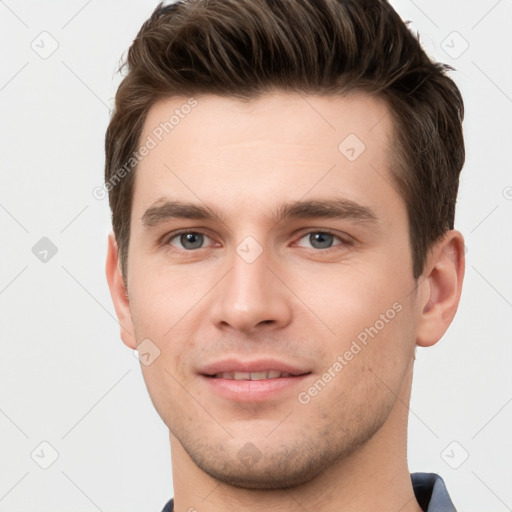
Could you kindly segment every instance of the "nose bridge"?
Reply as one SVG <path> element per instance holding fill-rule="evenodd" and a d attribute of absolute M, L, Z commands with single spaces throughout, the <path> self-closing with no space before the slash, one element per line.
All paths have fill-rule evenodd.
<path fill-rule="evenodd" d="M 251 237 L 247 237 L 237 247 L 231 258 L 231 270 L 223 280 L 214 321 L 219 325 L 229 325 L 238 330 L 249 331 L 259 326 L 271 324 L 283 326 L 290 320 L 291 312 L 283 288 L 268 267 L 272 264 L 272 255 Z"/>
<path fill-rule="evenodd" d="M 252 302 L 257 303 L 262 295 L 269 292 L 268 272 L 269 255 L 262 252 L 258 255 L 254 254 L 255 249 L 249 247 L 248 251 L 244 252 L 247 248 L 247 244 L 241 245 L 237 249 L 236 257 L 233 258 L 233 268 L 231 274 L 234 297 L 237 297 L 240 302 L 249 306 Z"/>

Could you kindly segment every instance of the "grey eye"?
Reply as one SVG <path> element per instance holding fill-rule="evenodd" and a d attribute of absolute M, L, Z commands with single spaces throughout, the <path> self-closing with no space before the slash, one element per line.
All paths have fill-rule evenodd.
<path fill-rule="evenodd" d="M 332 247 L 334 242 L 334 235 L 329 233 L 321 232 L 315 232 L 309 234 L 309 242 L 311 246 L 317 249 L 324 249 Z"/>
<path fill-rule="evenodd" d="M 205 237 L 203 234 L 194 232 L 187 232 L 176 236 L 171 239 L 171 245 L 176 245 L 173 240 L 179 240 L 179 245 L 181 245 L 180 249 L 181 248 L 188 250 L 192 250 L 200 248 L 203 246 Z"/>

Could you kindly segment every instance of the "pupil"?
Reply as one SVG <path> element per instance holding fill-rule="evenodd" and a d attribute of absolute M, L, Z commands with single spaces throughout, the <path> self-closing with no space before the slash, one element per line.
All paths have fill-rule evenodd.
<path fill-rule="evenodd" d="M 328 233 L 324 233 L 318 232 L 320 233 L 314 233 L 310 235 L 310 242 L 312 246 L 316 248 L 323 249 L 331 247 L 333 242 L 333 235 Z"/>
<path fill-rule="evenodd" d="M 195 249 L 201 247 L 203 240 L 203 235 L 196 233 L 186 233 L 181 235 L 180 240 L 183 247 L 187 249 Z"/>

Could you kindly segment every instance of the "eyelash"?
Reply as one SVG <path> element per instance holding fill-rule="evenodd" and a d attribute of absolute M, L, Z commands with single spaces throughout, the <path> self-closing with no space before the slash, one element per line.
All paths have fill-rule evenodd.
<path fill-rule="evenodd" d="M 345 246 L 352 245 L 352 242 L 348 238 L 344 238 L 330 230 L 326 229 L 321 230 L 317 229 L 315 230 L 311 230 L 301 233 L 297 241 L 301 240 L 308 235 L 321 233 L 322 234 L 332 235 L 335 238 L 340 242 L 324 249 L 309 248 L 303 247 L 303 248 L 311 250 L 317 253 L 326 252 L 339 246 Z M 212 237 L 203 231 L 197 230 L 185 230 L 187 229 L 175 232 L 170 235 L 163 238 L 161 245 L 167 246 L 171 245 L 171 241 L 179 237 L 184 234 L 197 234 L 202 235 L 212 240 Z M 175 248 L 184 252 L 191 253 L 207 247 L 201 247 L 197 249 L 183 249 Z"/>
<path fill-rule="evenodd" d="M 311 250 L 317 253 L 326 252 L 337 247 L 350 245 L 350 241 L 348 240 L 348 236 L 345 238 L 328 229 L 322 230 L 310 230 L 305 232 L 301 234 L 297 241 L 299 241 L 308 236 L 312 234 L 320 234 L 318 233 L 324 234 L 331 235 L 340 242 L 335 244 L 330 247 L 322 249 L 318 249 L 313 247 L 305 249 Z"/>
<path fill-rule="evenodd" d="M 190 234 L 203 235 L 211 240 L 212 238 L 206 233 L 202 231 L 198 230 L 188 230 L 187 229 L 172 233 L 170 236 L 164 237 L 162 245 L 166 246 L 171 245 L 171 241 L 179 237 L 184 234 Z M 199 249 L 191 250 L 181 249 L 177 248 L 178 250 L 182 250 L 185 252 L 193 252 L 206 247 L 200 247 Z"/>

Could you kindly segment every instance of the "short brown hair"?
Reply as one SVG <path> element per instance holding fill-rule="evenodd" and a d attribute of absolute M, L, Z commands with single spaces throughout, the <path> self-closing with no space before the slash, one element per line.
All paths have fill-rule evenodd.
<path fill-rule="evenodd" d="M 451 67 L 430 60 L 415 37 L 386 0 L 185 0 L 167 6 L 159 5 L 143 25 L 129 50 L 126 63 L 128 71 L 117 91 L 114 112 L 107 130 L 105 142 L 106 156 L 105 177 L 112 214 L 113 228 L 119 248 L 121 268 L 126 277 L 134 172 L 119 173 L 137 150 L 146 114 L 155 101 L 163 97 L 200 95 L 206 93 L 248 100 L 272 89 L 328 95 L 359 91 L 385 98 L 394 120 L 394 160 L 392 170 L 395 184 L 407 206 L 414 278 L 421 276 L 429 249 L 448 230 L 453 228 L 459 177 L 465 157 L 462 129 L 463 101 L 458 88 L 446 74 Z"/>

